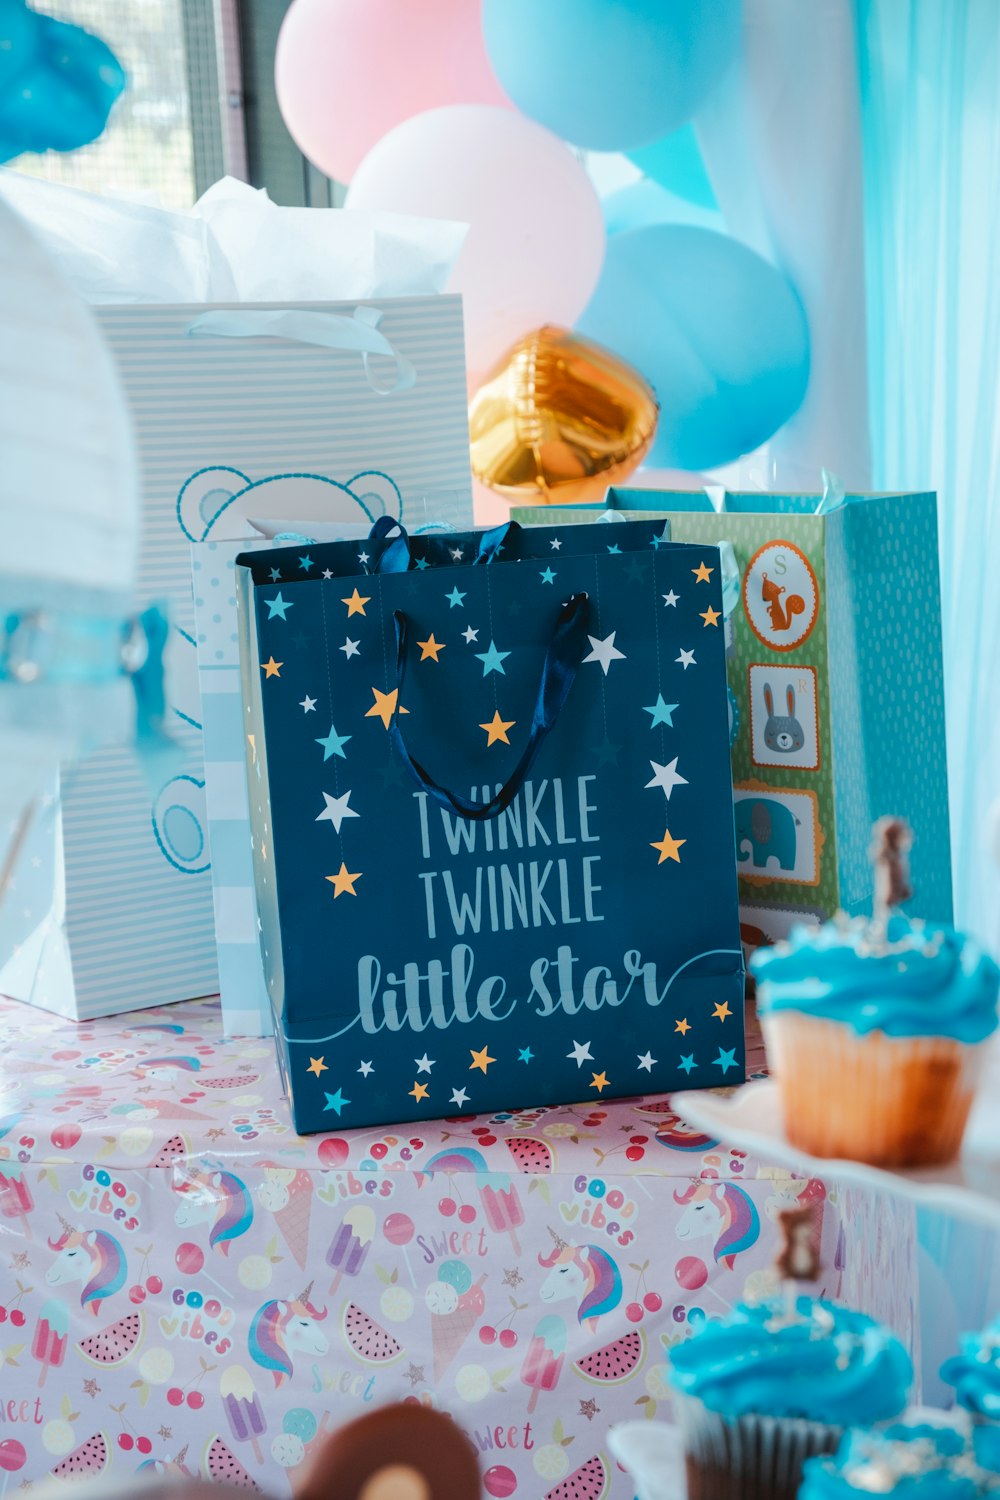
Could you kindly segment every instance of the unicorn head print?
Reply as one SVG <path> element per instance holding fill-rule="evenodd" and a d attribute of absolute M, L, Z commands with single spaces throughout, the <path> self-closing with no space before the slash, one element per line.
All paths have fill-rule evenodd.
<path fill-rule="evenodd" d="M 580 1324 L 594 1330 L 600 1317 L 614 1310 L 621 1302 L 622 1284 L 618 1267 L 610 1255 L 600 1247 L 592 1245 L 578 1246 L 566 1243 L 550 1229 L 554 1245 L 552 1253 L 547 1256 L 539 1255 L 539 1264 L 550 1269 L 540 1291 L 541 1301 L 574 1300 L 577 1304 L 577 1317 Z"/>
<path fill-rule="evenodd" d="M 233 1241 L 248 1231 L 253 1221 L 253 1206 L 251 1197 L 244 1183 L 233 1174 L 220 1168 L 188 1166 L 181 1174 L 175 1173 L 173 1187 L 180 1198 L 175 1211 L 175 1224 L 183 1228 L 209 1223 L 209 1244 L 226 1256 Z"/>
<path fill-rule="evenodd" d="M 80 1307 L 88 1307 L 96 1317 L 101 1302 L 120 1290 L 126 1280 L 126 1258 L 117 1240 L 102 1230 L 77 1230 L 60 1215 L 61 1234 L 57 1239 L 48 1241 L 49 1248 L 56 1252 L 57 1258 L 46 1273 L 46 1282 L 55 1287 L 77 1282 L 83 1284 L 80 1296 Z"/>
<path fill-rule="evenodd" d="M 250 1356 L 256 1364 L 273 1373 L 276 1390 L 294 1371 L 294 1356 L 301 1353 L 321 1357 L 328 1353 L 329 1341 L 318 1325 L 328 1317 L 327 1309 L 318 1310 L 310 1300 L 313 1287 L 311 1283 L 292 1301 L 273 1300 L 263 1305 L 255 1315 L 250 1329 L 248 1342 Z"/>
<path fill-rule="evenodd" d="M 674 1191 L 674 1201 L 687 1206 L 677 1225 L 676 1236 L 682 1240 L 705 1237 L 713 1239 L 713 1258 L 732 1270 L 736 1255 L 752 1247 L 760 1236 L 760 1223 L 756 1207 L 746 1191 L 729 1181 L 704 1178 L 692 1183 L 681 1193 Z"/>
<path fill-rule="evenodd" d="M 195 1057 L 183 1056 L 162 1056 L 140 1061 L 133 1070 L 134 1076 L 144 1079 L 151 1079 L 160 1082 L 173 1081 L 180 1075 L 199 1072 L 201 1068 L 201 1060 Z"/>

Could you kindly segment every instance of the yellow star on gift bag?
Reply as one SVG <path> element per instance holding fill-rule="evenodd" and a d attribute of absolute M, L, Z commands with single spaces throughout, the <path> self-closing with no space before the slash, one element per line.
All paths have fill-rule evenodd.
<path fill-rule="evenodd" d="M 373 686 L 372 690 L 375 700 L 371 708 L 366 712 L 365 717 L 380 717 L 387 731 L 394 711 L 400 714 L 408 714 L 409 710 L 402 706 L 397 707 L 398 689 L 394 689 L 389 693 L 383 693 Z"/>
<path fill-rule="evenodd" d="M 470 1070 L 477 1069 L 481 1070 L 485 1074 L 489 1065 L 497 1060 L 488 1054 L 488 1048 L 485 1047 L 479 1051 L 471 1050 L 472 1061 L 470 1065 Z"/>
<path fill-rule="evenodd" d="M 487 748 L 498 741 L 508 745 L 510 744 L 507 731 L 515 725 L 516 721 L 502 721 L 499 711 L 495 711 L 493 720 L 478 726 L 488 734 Z"/>
<path fill-rule="evenodd" d="M 280 677 L 280 668 L 284 662 L 276 662 L 272 655 L 267 662 L 262 662 L 261 666 L 265 673 L 265 678 Z"/>
<path fill-rule="evenodd" d="M 360 872 L 349 873 L 343 861 L 338 873 L 324 878 L 333 884 L 335 899 L 342 894 L 347 893 L 353 896 L 357 894 L 354 888 L 354 883 L 363 876 Z"/>
<path fill-rule="evenodd" d="M 371 596 L 361 597 L 356 586 L 351 596 L 342 599 L 342 601 L 348 608 L 348 617 L 358 614 L 365 616 L 366 612 L 364 607 L 370 600 Z"/>
<path fill-rule="evenodd" d="M 421 651 L 420 661 L 428 659 L 438 662 L 440 658 L 438 654 L 441 650 L 446 648 L 444 643 L 437 643 L 432 631 L 427 640 L 416 642 Z"/>
<path fill-rule="evenodd" d="M 679 849 L 688 840 L 673 838 L 667 829 L 662 841 L 652 842 L 651 847 L 658 850 L 660 855 L 658 864 L 662 864 L 666 860 L 673 860 L 680 863 Z"/>

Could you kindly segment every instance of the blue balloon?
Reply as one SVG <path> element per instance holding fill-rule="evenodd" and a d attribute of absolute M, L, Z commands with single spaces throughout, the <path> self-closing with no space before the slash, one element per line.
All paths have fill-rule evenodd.
<path fill-rule="evenodd" d="M 689 123 L 657 143 L 627 152 L 630 158 L 646 176 L 680 198 L 703 208 L 717 208 L 717 200 L 701 152 L 693 126 Z"/>
<path fill-rule="evenodd" d="M 709 230 L 683 225 L 652 225 L 610 237 L 600 281 L 577 326 L 580 333 L 613 350 L 639 370 L 655 389 L 661 407 L 658 431 L 648 461 L 652 466 L 704 470 L 732 461 L 766 441 L 799 408 L 808 384 L 809 346 L 807 322 L 797 295 L 782 274 L 741 243 Z"/>
<path fill-rule="evenodd" d="M 725 225 L 721 213 L 695 205 L 673 195 L 655 182 L 643 178 L 618 189 L 602 200 L 602 210 L 608 235 L 654 224 L 691 224 L 724 232 Z"/>
<path fill-rule="evenodd" d="M 490 61 L 504 90 L 523 112 L 575 145 L 597 150 L 628 150 L 654 144 L 689 120 L 736 52 L 740 38 L 740 0 L 596 0 L 483 0 L 483 32 Z"/>
<path fill-rule="evenodd" d="M 125 86 L 125 74 L 113 53 L 101 39 L 77 26 L 63 22 L 27 8 L 21 0 L 0 0 L 0 149 L 0 163 L 27 151 L 70 151 L 95 139 L 103 131 L 110 111 Z"/>

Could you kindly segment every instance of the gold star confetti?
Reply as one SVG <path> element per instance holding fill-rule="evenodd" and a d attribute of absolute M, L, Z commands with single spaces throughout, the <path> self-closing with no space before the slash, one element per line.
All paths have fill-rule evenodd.
<path fill-rule="evenodd" d="M 496 711 L 493 720 L 479 725 L 488 734 L 487 748 L 498 741 L 508 745 L 510 744 L 507 731 L 515 725 L 516 721 L 502 721 L 498 710 Z"/>
<path fill-rule="evenodd" d="M 420 661 L 431 659 L 438 663 L 440 650 L 445 649 L 445 643 L 437 643 L 432 632 L 426 641 L 418 641 L 417 643 L 421 651 Z"/>
<path fill-rule="evenodd" d="M 342 894 L 346 893 L 356 896 L 354 883 L 363 876 L 361 872 L 349 873 L 343 861 L 337 874 L 325 877 L 334 887 L 334 893 L 335 899 Z"/>
<path fill-rule="evenodd" d="M 350 597 L 341 600 L 348 608 L 348 617 L 358 614 L 365 616 L 366 612 L 364 607 L 370 600 L 371 596 L 361 597 L 356 587 Z"/>
<path fill-rule="evenodd" d="M 394 689 L 389 693 L 383 693 L 373 686 L 374 703 L 370 709 L 366 712 L 365 717 L 380 717 L 387 731 L 389 729 L 390 721 L 394 713 L 408 714 L 409 710 L 401 706 L 397 707 L 398 689 Z"/>
<path fill-rule="evenodd" d="M 666 860 L 670 859 L 680 863 L 679 848 L 686 843 L 687 839 L 674 839 L 667 829 L 662 841 L 652 842 L 651 847 L 658 850 L 660 854 L 658 864 L 662 864 Z"/>
<path fill-rule="evenodd" d="M 488 1054 L 488 1048 L 485 1047 L 478 1052 L 471 1050 L 472 1061 L 470 1065 L 470 1070 L 479 1069 L 485 1074 L 489 1065 L 497 1060 Z"/>

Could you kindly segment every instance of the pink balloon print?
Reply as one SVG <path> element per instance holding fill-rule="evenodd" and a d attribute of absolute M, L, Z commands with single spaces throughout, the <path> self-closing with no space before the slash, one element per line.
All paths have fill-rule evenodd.
<path fill-rule="evenodd" d="M 697 1257 L 688 1256 L 680 1259 L 675 1266 L 675 1277 L 679 1285 L 687 1290 L 697 1290 L 704 1286 L 708 1279 L 708 1271 L 704 1261 Z"/>
<path fill-rule="evenodd" d="M 204 1255 L 201 1249 L 195 1244 L 191 1242 L 184 1242 L 178 1246 L 175 1255 L 175 1261 L 178 1269 L 184 1274 L 196 1274 L 201 1271 L 204 1265 Z"/>

